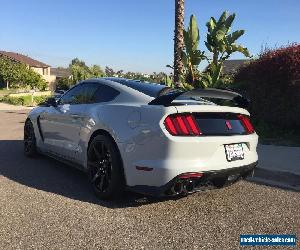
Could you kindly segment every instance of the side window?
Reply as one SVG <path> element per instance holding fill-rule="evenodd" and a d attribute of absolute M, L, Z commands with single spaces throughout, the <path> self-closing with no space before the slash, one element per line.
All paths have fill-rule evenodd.
<path fill-rule="evenodd" d="M 93 103 L 93 97 L 95 93 L 98 88 L 98 84 L 96 83 L 87 83 L 83 85 L 83 88 L 82 93 L 81 93 L 75 97 L 75 100 L 76 104 L 86 104 Z"/>
<path fill-rule="evenodd" d="M 96 103 L 107 102 L 111 101 L 117 97 L 120 93 L 120 92 L 111 87 L 110 87 L 106 85 L 98 84 L 99 87 L 95 93 L 93 98 L 93 102 Z"/>
<path fill-rule="evenodd" d="M 97 91 L 98 86 L 97 84 L 89 83 L 83 83 L 73 88 L 64 95 L 60 100 L 60 104 L 83 104 L 92 103 L 92 97 L 94 96 L 96 89 Z"/>
<path fill-rule="evenodd" d="M 59 104 L 71 104 L 74 97 L 75 96 L 82 91 L 82 85 L 77 85 L 79 86 L 76 86 L 71 89 L 64 94 L 59 101 Z"/>

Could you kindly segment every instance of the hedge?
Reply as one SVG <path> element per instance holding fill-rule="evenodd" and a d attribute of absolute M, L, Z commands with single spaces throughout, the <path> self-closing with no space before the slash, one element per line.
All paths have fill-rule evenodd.
<path fill-rule="evenodd" d="M 246 92 L 251 101 L 250 108 L 249 108 L 252 115 L 256 122 L 262 122 L 274 127 L 286 130 L 299 130 L 300 126 L 300 44 L 294 44 L 287 47 L 267 51 L 261 54 L 257 60 L 254 60 L 249 64 L 241 68 L 234 77 L 234 82 L 233 86 Z"/>
<path fill-rule="evenodd" d="M 32 101 L 32 97 L 31 95 L 27 95 L 25 96 L 21 96 L 15 97 L 9 96 L 5 96 L 0 99 L 1 102 L 3 102 L 14 105 L 31 106 L 37 105 L 45 101 L 50 96 L 33 96 L 33 103 Z"/>

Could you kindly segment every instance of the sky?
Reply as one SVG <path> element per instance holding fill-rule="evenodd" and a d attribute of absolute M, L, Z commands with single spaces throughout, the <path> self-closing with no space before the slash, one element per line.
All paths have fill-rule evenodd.
<path fill-rule="evenodd" d="M 88 65 L 97 64 L 103 67 L 109 66 L 117 70 L 121 70 L 148 73 L 161 71 L 168 72 L 166 64 L 172 64 L 173 58 L 174 12 L 174 0 L 87 0 L 83 1 L 73 0 L 52 0 L 48 1 L 32 0 L 0 0 L 0 50 L 19 52 L 56 67 L 61 66 L 67 66 L 72 59 L 77 57 L 85 61 Z M 300 0 L 250 0 L 246 1 L 236 0 L 185 0 L 185 22 L 187 26 L 191 14 L 196 14 L 200 31 L 200 49 L 206 49 L 204 44 L 206 29 L 205 23 L 212 17 L 219 17 L 224 10 L 237 14 L 232 30 L 243 29 L 247 32 L 238 42 L 249 48 L 252 55 L 257 55 L 265 44 L 269 47 L 277 47 L 294 42 L 300 42 Z M 242 54 L 234 54 L 231 59 L 238 59 L 243 58 Z M 204 67 L 204 62 L 200 67 Z"/>

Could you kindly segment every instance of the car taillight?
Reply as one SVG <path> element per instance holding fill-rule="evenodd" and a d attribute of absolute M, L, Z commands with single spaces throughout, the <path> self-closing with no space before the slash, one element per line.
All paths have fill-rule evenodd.
<path fill-rule="evenodd" d="M 254 133 L 254 129 L 253 126 L 250 121 L 249 117 L 245 115 L 238 115 L 238 119 L 242 122 L 242 124 L 246 130 L 247 134 L 249 134 Z"/>
<path fill-rule="evenodd" d="M 178 176 L 180 180 L 181 179 L 186 179 L 195 178 L 199 178 L 203 176 L 203 173 L 196 173 L 192 172 L 190 173 L 184 173 Z"/>
<path fill-rule="evenodd" d="M 197 136 L 202 134 L 193 115 L 189 114 L 177 114 L 175 115 L 170 115 L 166 118 L 164 123 L 167 130 L 171 135 L 182 136 Z"/>

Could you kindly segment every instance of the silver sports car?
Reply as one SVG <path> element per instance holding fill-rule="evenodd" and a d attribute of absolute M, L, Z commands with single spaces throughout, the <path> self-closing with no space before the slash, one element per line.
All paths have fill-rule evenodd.
<path fill-rule="evenodd" d="M 27 156 L 32 157 L 39 153 L 53 157 L 68 164 L 79 168 L 87 172 L 94 191 L 99 198 L 106 199 L 114 197 L 127 188 L 138 192 L 157 196 L 180 195 L 215 187 L 220 187 L 238 180 L 250 174 L 253 170 L 257 163 L 257 154 L 256 150 L 258 139 L 249 118 L 250 114 L 244 109 L 247 104 L 247 100 L 237 93 L 225 90 L 209 89 L 197 89 L 190 91 L 184 91 L 167 87 L 163 85 L 146 83 L 120 78 L 99 78 L 86 80 L 77 84 L 58 99 L 51 98 L 45 103 L 37 107 L 30 112 L 24 126 L 24 151 Z"/>

